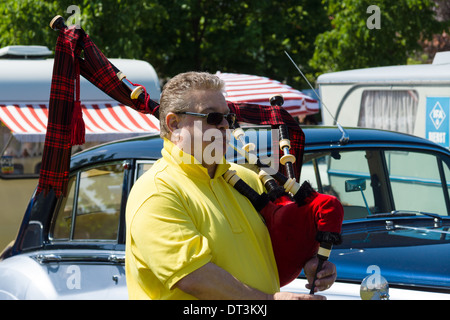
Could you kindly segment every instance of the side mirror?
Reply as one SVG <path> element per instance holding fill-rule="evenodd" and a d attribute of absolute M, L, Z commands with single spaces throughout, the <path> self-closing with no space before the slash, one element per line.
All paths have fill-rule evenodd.
<path fill-rule="evenodd" d="M 345 183 L 345 190 L 346 192 L 361 191 L 366 189 L 366 179 L 362 178 L 363 179 L 346 180 Z"/>
<path fill-rule="evenodd" d="M 348 192 L 360 191 L 365 204 L 365 206 L 367 210 L 369 215 L 371 215 L 371 212 L 364 194 L 363 190 L 367 189 L 366 188 L 366 179 L 362 178 L 358 179 L 348 180 L 345 181 L 345 191 Z"/>

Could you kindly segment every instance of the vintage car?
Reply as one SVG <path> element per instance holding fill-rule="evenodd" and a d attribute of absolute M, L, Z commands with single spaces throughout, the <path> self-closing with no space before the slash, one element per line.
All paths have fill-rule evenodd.
<path fill-rule="evenodd" d="M 305 127 L 306 144 L 300 181 L 307 180 L 320 192 L 332 194 L 339 198 L 344 207 L 343 244 L 334 246 L 329 259 L 336 265 L 338 277 L 336 283 L 328 290 L 321 293 L 330 299 L 450 299 L 450 198 L 449 194 L 450 172 L 450 151 L 427 140 L 409 135 L 372 129 L 348 128 L 343 131 L 335 127 Z M 47 195 L 41 194 L 31 199 L 14 243 L 3 251 L 0 263 L 0 299 L 127 299 L 127 292 L 124 266 L 125 218 L 125 203 L 134 182 L 161 156 L 162 140 L 156 134 L 105 144 L 73 155 L 67 196 L 57 199 L 51 192 Z M 250 127 L 246 129 L 247 139 L 257 145 L 262 160 L 271 161 L 279 149 L 271 144 L 277 130 L 265 127 Z M 300 274 L 298 278 L 281 290 L 306 293 L 304 276 Z M 228 159 L 251 167 L 234 148 L 229 148 Z M 233 146 L 239 146 L 239 142 L 232 139 Z"/>

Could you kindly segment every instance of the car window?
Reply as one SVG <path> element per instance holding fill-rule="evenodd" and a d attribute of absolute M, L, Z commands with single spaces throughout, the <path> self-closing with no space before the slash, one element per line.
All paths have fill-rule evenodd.
<path fill-rule="evenodd" d="M 67 240 L 71 238 L 72 221 L 74 201 L 75 185 L 76 180 L 77 176 L 73 176 L 75 177 L 70 178 L 68 184 L 68 195 L 62 199 L 63 204 L 58 211 L 53 226 L 53 233 L 52 235 L 53 239 L 58 239 L 60 240 L 65 239 Z"/>
<path fill-rule="evenodd" d="M 390 213 L 394 210 L 435 213 L 442 215 L 448 215 L 448 188 L 450 181 L 450 170 L 448 164 L 437 155 L 423 152 L 394 150 L 366 149 L 367 150 L 332 151 L 309 153 L 305 154 L 301 180 L 308 180 L 317 191 L 336 196 L 341 202 L 344 208 L 344 220 L 361 218 L 380 213 Z"/>
<path fill-rule="evenodd" d="M 308 180 L 315 189 L 322 193 L 329 194 L 336 196 L 344 206 L 345 215 L 344 219 L 350 219 L 367 216 L 370 212 L 377 212 L 379 209 L 375 207 L 374 194 L 370 181 L 370 172 L 368 162 L 366 157 L 367 151 L 356 150 L 358 151 L 336 152 L 330 152 L 311 154 L 306 154 L 304 164 L 302 168 L 302 173 L 301 180 Z M 349 190 L 349 186 L 352 186 L 352 191 Z"/>
<path fill-rule="evenodd" d="M 57 211 L 57 214 L 52 227 L 51 239 L 56 241 L 59 240 L 116 240 L 117 238 L 124 180 L 124 167 L 122 162 L 107 164 L 79 172 L 70 178 L 68 188 L 68 195 L 62 199 Z"/>
<path fill-rule="evenodd" d="M 411 210 L 442 214 L 447 212 L 446 206 L 445 195 L 449 193 L 447 185 L 443 193 L 441 177 L 439 166 L 439 160 L 436 156 L 431 154 L 414 152 L 385 151 L 388 172 L 392 190 L 395 197 L 395 206 L 397 210 Z M 448 167 L 444 162 L 443 166 L 447 172 L 447 180 L 449 179 L 448 172 Z"/>
<path fill-rule="evenodd" d="M 153 166 L 154 162 L 155 161 L 138 161 L 136 165 L 136 175 L 135 180 L 136 180 L 142 175 L 146 172 Z"/>

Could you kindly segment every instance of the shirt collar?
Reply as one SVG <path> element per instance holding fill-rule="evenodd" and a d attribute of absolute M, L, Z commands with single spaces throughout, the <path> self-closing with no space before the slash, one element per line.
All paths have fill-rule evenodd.
<path fill-rule="evenodd" d="M 171 164 L 179 168 L 189 176 L 200 179 L 211 179 L 208 173 L 206 168 L 195 158 L 191 155 L 183 151 L 177 146 L 172 142 L 166 138 L 164 138 L 164 147 L 162 153 L 163 158 Z M 230 168 L 230 165 L 223 156 L 222 163 L 218 164 L 216 170 L 215 175 L 213 179 L 220 177 Z"/>

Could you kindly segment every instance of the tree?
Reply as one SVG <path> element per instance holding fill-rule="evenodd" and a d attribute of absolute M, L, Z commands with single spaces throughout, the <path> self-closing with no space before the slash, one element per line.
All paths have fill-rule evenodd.
<path fill-rule="evenodd" d="M 420 49 L 419 40 L 430 37 L 433 33 L 440 32 L 449 24 L 438 22 L 435 18 L 433 8 L 435 4 L 432 0 L 401 0 L 392 2 L 387 0 L 324 0 L 323 2 L 331 19 L 332 29 L 323 33 L 316 38 L 315 44 L 316 48 L 313 57 L 310 61 L 310 66 L 320 72 L 326 72 L 358 68 L 381 66 L 387 65 L 406 64 L 408 55 L 414 51 Z M 379 9 L 379 28 L 371 28 L 373 22 L 369 19 L 374 12 L 366 10 L 372 5 L 376 5 Z"/>
<path fill-rule="evenodd" d="M 134 22 L 139 16 L 139 5 L 136 1 L 128 0 L 105 0 L 83 0 L 76 5 L 79 9 L 81 26 L 88 34 L 92 35 L 93 40 L 108 57 L 136 57 L 142 53 L 139 40 L 136 35 Z M 44 45 L 53 50 L 58 34 L 50 29 L 49 23 L 55 15 L 62 15 L 66 20 L 67 24 L 76 11 L 68 10 L 74 1 L 70 0 L 52 1 L 18 0 L 2 0 L 0 7 L 0 36 L 0 47 L 12 45 Z"/>
<path fill-rule="evenodd" d="M 0 7 L 0 37 L 0 47 L 12 45 L 47 45 L 49 48 L 54 45 L 56 39 L 48 26 L 51 20 L 55 14 L 51 14 L 57 10 L 57 2 L 45 1 L 38 2 L 30 0 L 22 0 L 18 1 L 10 0 L 2 0 Z"/>
<path fill-rule="evenodd" d="M 329 22 L 322 5 L 315 0 L 288 0 L 280 1 L 258 0 L 150 0 L 139 2 L 131 0 L 80 0 L 77 4 L 81 14 L 81 26 L 90 36 L 108 58 L 130 58 L 147 60 L 154 66 L 161 78 L 168 78 L 180 72 L 191 70 L 198 70 L 248 73 L 271 77 L 280 80 L 287 80 L 290 85 L 295 86 L 302 84 L 302 80 L 295 69 L 284 54 L 285 49 L 309 72 L 313 70 L 306 63 L 311 58 L 314 51 L 313 43 L 316 36 L 329 28 Z M 0 30 L 1 34 L 0 46 L 19 44 L 36 44 L 45 45 L 52 49 L 56 41 L 57 34 L 48 27 L 48 23 L 57 13 L 68 19 L 72 12 L 67 12 L 67 8 L 74 3 L 70 0 L 50 1 L 16 0 L 3 0 L 0 6 Z"/>
<path fill-rule="evenodd" d="M 450 39 L 449 30 L 444 29 L 441 33 L 433 34 L 432 39 L 420 39 L 419 43 L 420 43 L 422 49 L 415 52 L 415 54 L 408 57 L 408 63 L 412 64 L 423 63 L 431 63 L 433 60 L 437 52 L 446 51 L 450 51 Z M 447 0 L 434 0 L 436 3 L 435 11 L 437 20 L 443 22 L 450 20 L 450 2 Z"/>
<path fill-rule="evenodd" d="M 197 70 L 247 73 L 267 76 L 280 80 L 287 80 L 289 84 L 295 86 L 303 83 L 299 75 L 285 55 L 284 50 L 289 51 L 291 55 L 306 65 L 314 51 L 313 42 L 316 36 L 328 28 L 329 22 L 321 4 L 314 0 L 291 0 L 279 1 L 257 0 L 175 0 L 168 6 L 166 1 L 161 0 L 150 2 L 144 5 L 148 12 L 159 12 L 140 30 L 146 57 L 157 69 L 159 74 L 171 76 L 177 73 L 188 70 Z"/>

